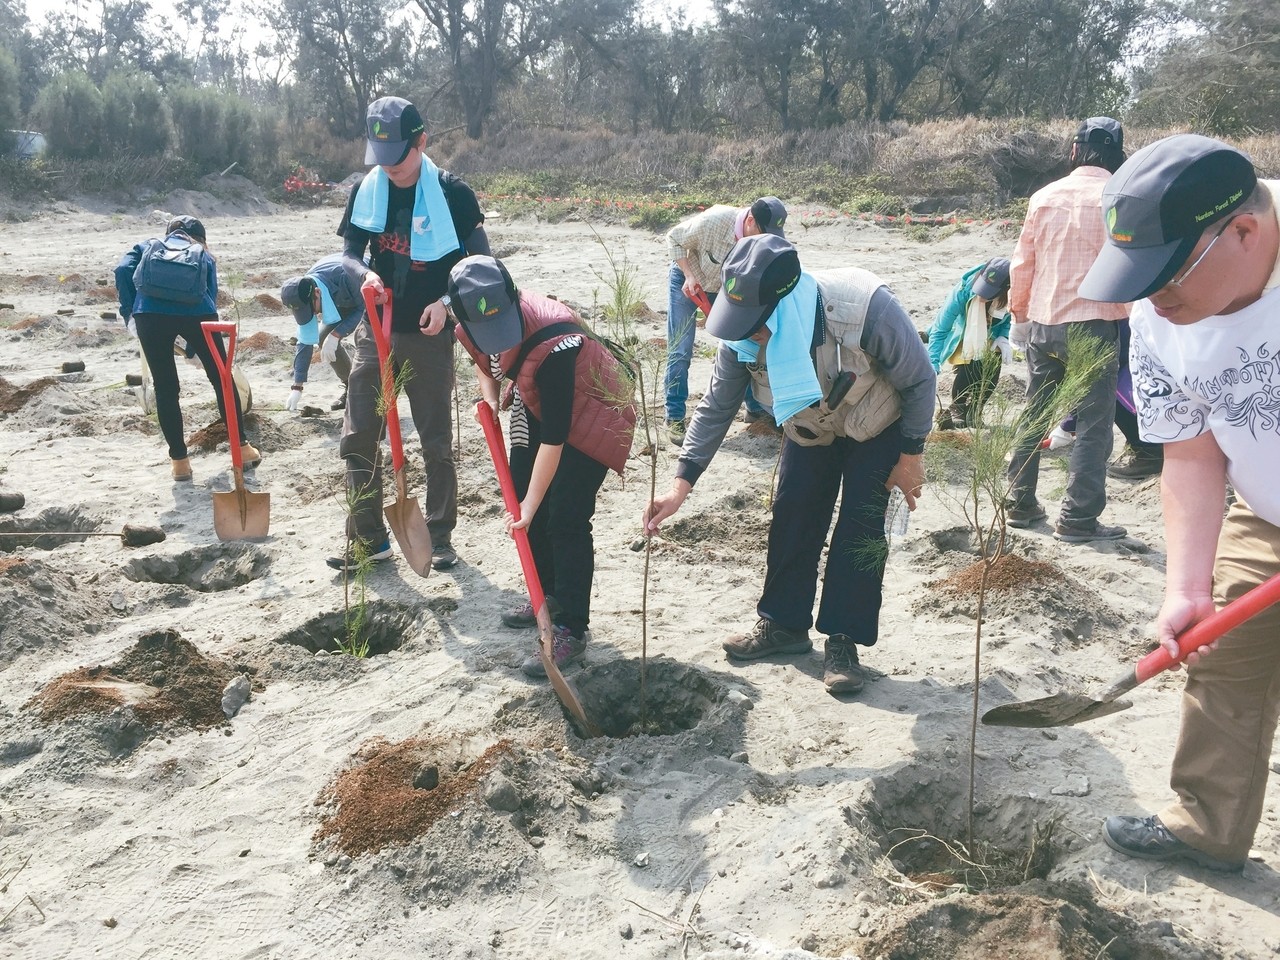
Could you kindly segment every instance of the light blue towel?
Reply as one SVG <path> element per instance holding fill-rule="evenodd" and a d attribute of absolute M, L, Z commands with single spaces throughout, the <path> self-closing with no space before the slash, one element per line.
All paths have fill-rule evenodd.
<path fill-rule="evenodd" d="M 823 396 L 810 352 L 812 346 L 818 295 L 817 280 L 803 272 L 795 289 L 781 300 L 765 324 L 772 334 L 766 349 L 769 386 L 773 396 L 773 415 L 778 426 Z M 740 360 L 747 363 L 756 363 L 760 346 L 748 339 L 725 342 L 735 349 Z"/>
<path fill-rule="evenodd" d="M 410 256 L 413 261 L 422 262 L 436 261 L 461 248 L 448 205 L 439 181 L 439 169 L 424 155 L 415 194 L 410 241 Z M 372 233 L 381 233 L 385 229 L 389 194 L 389 180 L 383 167 L 375 166 L 360 184 L 352 210 L 351 223 Z"/>

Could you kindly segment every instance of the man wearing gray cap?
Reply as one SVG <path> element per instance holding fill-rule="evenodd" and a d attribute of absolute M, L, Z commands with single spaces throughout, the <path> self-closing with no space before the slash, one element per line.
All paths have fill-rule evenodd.
<path fill-rule="evenodd" d="M 667 362 L 665 375 L 666 409 L 669 438 L 675 444 L 682 443 L 685 435 L 688 392 L 688 375 L 695 339 L 694 317 L 698 300 L 704 297 L 714 301 L 720 288 L 722 265 L 736 242 L 744 237 L 768 232 L 783 237 L 787 212 L 784 204 L 776 196 L 760 197 L 747 207 L 714 205 L 676 224 L 666 235 L 671 260 L 668 282 Z M 773 424 L 768 412 L 748 388 L 745 400 L 747 421 Z"/>
<path fill-rule="evenodd" d="M 1080 124 L 1070 151 L 1071 173 L 1036 192 L 1030 199 L 1026 218 L 1011 264 L 1010 309 L 1015 319 L 1011 339 L 1023 343 L 1028 363 L 1027 416 L 1034 416 L 1054 398 L 1066 374 L 1068 324 L 1074 324 L 1094 339 L 1113 348 L 1112 358 L 1076 410 L 1076 438 L 1070 453 L 1068 484 L 1053 535 L 1069 544 L 1125 537 L 1125 528 L 1098 522 L 1106 503 L 1106 465 L 1113 448 L 1113 424 L 1118 365 L 1114 350 L 1119 344 L 1118 322 L 1127 316 L 1127 305 L 1092 301 L 1079 294 L 1080 283 L 1107 238 L 1096 212 L 1107 177 L 1124 161 L 1122 125 L 1110 117 L 1092 117 Z M 1009 524 L 1015 527 L 1028 528 L 1048 517 L 1037 497 L 1041 437 L 1030 436 L 1014 449 L 1008 469 L 1010 483 Z"/>
<path fill-rule="evenodd" d="M 289 278 L 281 287 L 281 301 L 291 311 L 299 328 L 293 367 L 293 381 L 286 407 L 291 413 L 299 408 L 315 345 L 320 346 L 322 356 L 331 366 L 343 385 L 343 395 L 330 409 L 343 410 L 346 402 L 346 387 L 351 371 L 350 357 L 340 340 L 354 332 L 365 312 L 361 289 L 365 270 L 356 268 L 344 254 L 332 254 L 317 261 L 304 276 Z"/>
<path fill-rule="evenodd" d="M 433 546 L 433 569 L 452 568 L 459 560 L 450 540 L 457 518 L 457 478 L 453 459 L 450 399 L 454 378 L 452 338 L 444 302 L 450 268 L 468 254 L 490 253 L 477 196 L 462 180 L 436 167 L 426 155 L 426 127 L 415 105 L 399 97 L 382 97 L 368 107 L 366 163 L 376 165 L 351 192 L 338 233 L 344 237 L 344 252 L 352 268 L 362 272 L 362 285 L 382 305 L 392 293 L 392 359 L 398 374 L 407 365 L 411 373 L 403 387 L 421 443 L 426 470 L 426 519 Z M 347 465 L 347 487 L 353 501 L 346 540 L 362 542 L 365 555 L 376 562 L 391 559 L 392 553 L 383 516 L 378 444 L 385 424 L 378 402 L 381 386 L 376 346 L 367 324 L 359 325 L 353 337 L 354 353 L 340 452 Z M 351 549 L 327 562 L 338 570 L 354 564 Z"/>
<path fill-rule="evenodd" d="M 1275 356 L 1280 337 L 1280 227 L 1275 210 L 1280 181 L 1258 181 L 1250 158 L 1225 143 L 1195 134 L 1164 138 L 1136 153 L 1107 183 L 1101 206 L 1109 240 L 1087 275 L 1080 293 L 1100 301 L 1133 302 L 1130 365 L 1142 439 L 1165 443 L 1162 498 L 1168 552 L 1165 596 L 1155 622 L 1160 644 L 1177 657 L 1176 636 L 1280 570 L 1280 367 Z M 1216 870 L 1240 871 L 1246 861 L 1262 813 L 1273 739 L 1280 713 L 1280 607 L 1273 606 L 1189 656 L 1181 726 L 1170 778 L 1177 799 L 1154 816 L 1111 816 L 1104 823 L 1104 839 L 1115 850 L 1142 859 L 1191 861 Z M 1228 480 L 1238 495 L 1223 518 Z"/>
<path fill-rule="evenodd" d="M 649 535 L 679 509 L 725 437 L 749 383 L 771 408 L 784 436 L 770 527 L 765 582 L 756 611 L 759 621 L 750 633 L 729 637 L 722 646 L 733 660 L 808 653 L 819 564 L 838 496 L 840 508 L 827 555 L 825 579 L 816 625 L 827 637 L 823 668 L 824 685 L 831 694 L 858 693 L 866 680 L 857 649 L 877 642 L 886 549 L 884 520 L 891 488 L 898 487 L 913 510 L 924 482 L 923 449 L 935 402 L 936 376 L 913 322 L 889 289 L 876 276 L 855 266 L 805 274 L 793 245 L 769 233 L 740 240 L 724 263 L 722 292 L 708 318 L 707 331 L 721 339 L 711 383 L 694 413 L 670 490 L 649 503 L 642 520 Z"/>

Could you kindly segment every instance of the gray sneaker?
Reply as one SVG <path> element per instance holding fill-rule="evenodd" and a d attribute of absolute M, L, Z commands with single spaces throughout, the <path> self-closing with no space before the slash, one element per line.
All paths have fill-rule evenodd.
<path fill-rule="evenodd" d="M 557 667 L 562 669 L 571 663 L 579 660 L 584 656 L 591 632 L 585 630 L 582 637 L 575 637 L 567 626 L 555 625 L 553 629 L 553 643 L 552 647 L 553 659 Z M 539 650 L 535 649 L 534 653 L 523 661 L 521 669 L 526 676 L 537 678 L 546 678 L 546 673 Z"/>
<path fill-rule="evenodd" d="M 1214 857 L 1194 848 L 1174 836 L 1156 815 L 1146 817 L 1112 816 L 1105 819 L 1103 827 L 1103 839 L 1109 847 L 1125 855 L 1145 860 L 1162 860 L 1185 859 L 1215 871 L 1239 873 L 1243 868 L 1244 861 L 1228 861 Z"/>
<path fill-rule="evenodd" d="M 830 694 L 849 694 L 861 691 L 865 683 L 865 672 L 859 662 L 857 647 L 846 635 L 833 635 L 826 641 L 823 666 L 823 683 Z"/>
<path fill-rule="evenodd" d="M 1082 543 L 1100 540 L 1114 540 L 1121 539 L 1127 536 L 1127 531 L 1124 527 L 1101 524 L 1095 520 L 1091 524 L 1081 525 L 1068 524 L 1060 521 L 1055 528 L 1054 536 L 1057 540 L 1067 543 Z"/>
<path fill-rule="evenodd" d="M 686 434 L 687 429 L 685 420 L 681 419 L 668 421 L 668 437 L 671 443 L 678 446 L 683 444 Z"/>
<path fill-rule="evenodd" d="M 781 654 L 798 654 L 807 652 L 813 648 L 807 630 L 799 631 L 782 627 L 765 618 L 761 618 L 749 634 L 729 636 L 721 645 L 731 659 L 750 660 Z"/>
<path fill-rule="evenodd" d="M 1047 512 L 1038 501 L 1034 500 L 1028 504 L 1022 505 L 1014 503 L 1006 503 L 1006 515 L 1009 526 L 1021 529 L 1030 527 L 1041 521 L 1047 519 Z"/>

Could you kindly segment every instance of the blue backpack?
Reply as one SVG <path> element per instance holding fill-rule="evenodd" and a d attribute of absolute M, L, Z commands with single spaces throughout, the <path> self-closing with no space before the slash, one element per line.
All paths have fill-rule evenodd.
<path fill-rule="evenodd" d="M 207 294 L 209 265 L 204 246 L 180 234 L 175 234 L 163 239 L 155 238 L 148 241 L 134 274 L 134 285 L 137 292 L 147 297 L 184 304 L 199 304 Z"/>

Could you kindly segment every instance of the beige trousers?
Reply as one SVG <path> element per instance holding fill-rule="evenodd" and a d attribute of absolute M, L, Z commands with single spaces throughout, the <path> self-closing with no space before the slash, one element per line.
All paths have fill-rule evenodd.
<path fill-rule="evenodd" d="M 1178 799 L 1158 815 L 1176 837 L 1206 854 L 1225 860 L 1242 861 L 1248 856 L 1262 812 L 1274 735 L 1280 715 L 1280 605 L 1273 606 L 1221 638 L 1218 649 L 1189 671 L 1182 703 L 1182 722 L 1170 780 Z M 1280 529 L 1257 517 L 1246 505 L 1238 501 L 1228 512 L 1219 541 L 1214 573 L 1215 602 L 1220 608 L 1280 571 Z"/>

